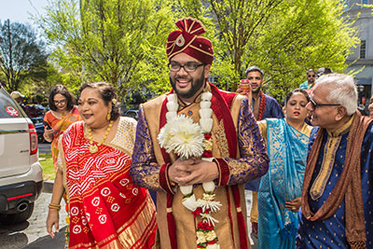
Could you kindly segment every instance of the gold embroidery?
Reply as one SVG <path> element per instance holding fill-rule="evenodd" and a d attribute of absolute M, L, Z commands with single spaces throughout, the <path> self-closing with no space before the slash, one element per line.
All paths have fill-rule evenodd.
<path fill-rule="evenodd" d="M 352 122 L 353 117 L 351 117 L 349 121 L 337 130 L 334 132 L 328 132 L 328 136 L 327 140 L 325 144 L 323 155 L 323 159 L 320 170 L 312 185 L 310 189 L 310 195 L 313 200 L 319 199 L 322 195 L 325 189 L 327 183 L 331 174 L 334 164 L 337 152 L 343 135 L 348 132 Z"/>
<path fill-rule="evenodd" d="M 223 120 L 221 120 L 219 124 L 213 128 L 212 135 L 215 136 L 216 140 L 215 139 L 216 143 L 214 145 L 218 146 L 218 148 L 220 152 L 220 157 L 223 158 L 228 158 L 229 156 L 228 143 L 225 135 L 225 131 L 223 123 Z"/>
<path fill-rule="evenodd" d="M 228 164 L 229 169 L 231 173 L 231 175 L 238 176 L 247 169 L 247 168 L 246 164 L 239 161 L 230 161 Z"/>
<path fill-rule="evenodd" d="M 159 183 L 159 175 L 157 174 L 150 174 L 148 175 L 144 174 L 143 176 L 144 182 L 147 182 L 145 183 L 151 187 L 149 188 L 158 188 L 160 184 Z"/>

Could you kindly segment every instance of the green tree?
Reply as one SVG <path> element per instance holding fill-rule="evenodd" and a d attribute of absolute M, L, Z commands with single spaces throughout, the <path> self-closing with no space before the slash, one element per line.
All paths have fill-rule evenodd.
<path fill-rule="evenodd" d="M 5 76 L 6 84 L 6 88 L 10 91 L 19 89 L 21 85 L 29 80 L 40 80 L 40 73 L 47 64 L 47 53 L 43 41 L 37 39 L 37 36 L 30 26 L 20 23 L 11 23 L 8 19 L 2 23 L 0 21 L 0 69 Z"/>
<path fill-rule="evenodd" d="M 164 45 L 164 41 L 172 27 L 173 15 L 169 6 L 170 1 L 142 0 L 133 1 L 113 0 L 83 0 L 79 1 L 53 0 L 47 8 L 47 16 L 41 18 L 40 23 L 46 34 L 48 39 L 55 48 L 51 59 L 63 69 L 63 81 L 74 88 L 86 81 L 107 81 L 118 87 L 120 98 L 125 96 L 129 89 L 138 89 L 145 85 L 149 88 L 156 85 L 161 89 L 166 88 L 168 81 L 164 73 L 166 68 L 165 63 L 166 59 Z"/>
<path fill-rule="evenodd" d="M 306 69 L 326 66 L 331 68 L 335 71 L 342 71 L 347 67 L 345 61 L 349 53 L 349 49 L 357 44 L 358 40 L 352 25 L 353 21 L 349 21 L 342 18 L 343 8 L 339 0 L 263 0 L 259 1 L 237 0 L 204 0 L 198 11 L 189 6 L 195 0 L 184 0 L 182 11 L 187 14 L 196 16 L 201 15 L 208 19 L 205 23 L 208 27 L 208 32 L 214 35 L 208 35 L 213 42 L 215 57 L 212 73 L 218 76 L 220 85 L 235 91 L 240 78 L 244 76 L 244 71 L 248 66 L 257 65 L 265 71 L 266 84 L 264 88 L 279 100 L 291 89 L 296 87 L 305 80 Z"/>

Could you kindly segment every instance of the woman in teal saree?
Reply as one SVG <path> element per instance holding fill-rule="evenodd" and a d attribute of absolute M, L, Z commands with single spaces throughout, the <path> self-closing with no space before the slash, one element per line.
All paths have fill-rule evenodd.
<path fill-rule="evenodd" d="M 270 163 L 268 173 L 262 177 L 259 189 L 258 200 L 259 217 L 258 224 L 258 245 L 260 249 L 269 248 L 287 248 L 285 249 L 295 248 L 295 239 L 299 223 L 298 218 L 298 212 L 301 202 L 302 187 L 307 156 L 308 143 L 310 132 L 312 128 L 304 122 L 307 115 L 306 105 L 309 101 L 309 97 L 306 91 L 302 89 L 295 89 L 286 96 L 284 109 L 285 115 L 285 119 L 268 119 L 258 122 L 261 132 L 267 143 L 267 151 L 270 158 Z"/>

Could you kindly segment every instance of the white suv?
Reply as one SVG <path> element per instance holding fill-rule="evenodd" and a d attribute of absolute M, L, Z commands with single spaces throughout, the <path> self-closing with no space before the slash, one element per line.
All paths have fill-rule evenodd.
<path fill-rule="evenodd" d="M 43 175 L 41 166 L 38 159 L 38 137 L 34 125 L 21 108 L 2 87 L 0 82 L 0 224 L 13 224 L 20 223 L 31 217 L 34 207 L 34 202 L 39 196 L 42 190 L 43 184 Z"/>

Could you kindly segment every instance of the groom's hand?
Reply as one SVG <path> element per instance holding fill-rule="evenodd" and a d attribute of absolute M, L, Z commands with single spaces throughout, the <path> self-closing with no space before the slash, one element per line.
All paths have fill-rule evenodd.
<path fill-rule="evenodd" d="M 193 158 L 183 161 L 179 159 L 169 168 L 169 176 L 170 180 L 176 183 L 181 186 L 201 183 L 215 180 L 218 176 L 219 172 L 216 163 Z"/>

